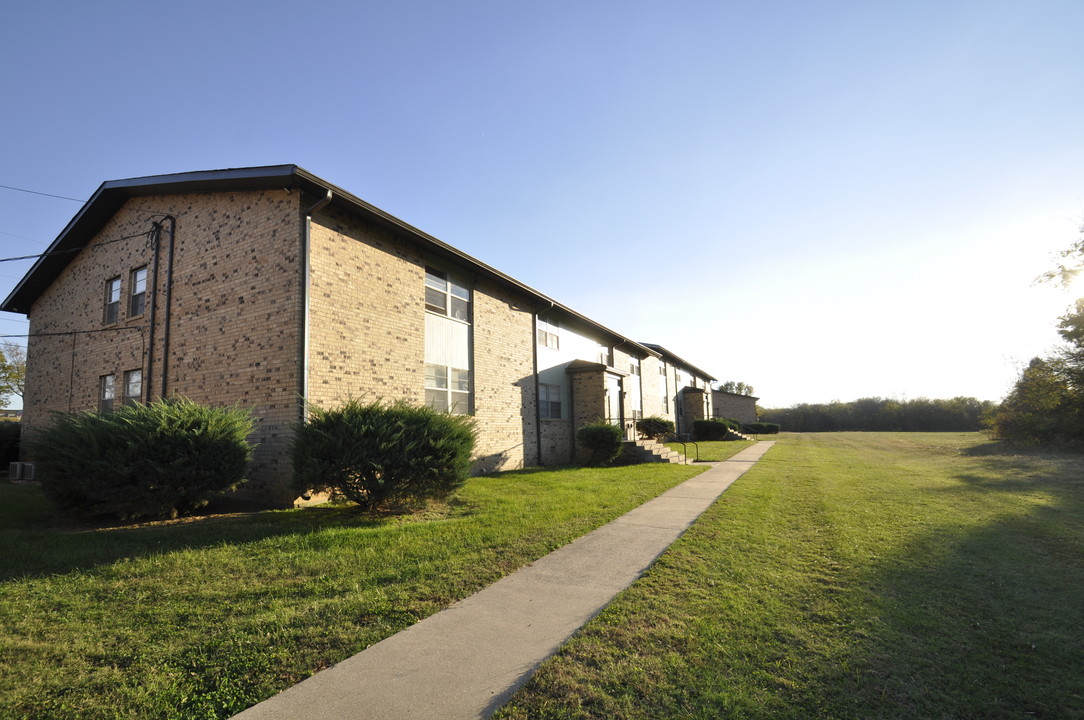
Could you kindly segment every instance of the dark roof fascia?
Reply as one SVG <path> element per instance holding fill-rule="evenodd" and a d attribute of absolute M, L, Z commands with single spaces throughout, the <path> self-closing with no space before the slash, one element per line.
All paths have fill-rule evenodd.
<path fill-rule="evenodd" d="M 48 286 L 88 242 L 128 199 L 134 197 L 189 193 L 255 190 L 293 187 L 322 196 L 331 191 L 332 203 L 363 216 L 398 235 L 406 235 L 433 253 L 522 292 L 537 305 L 536 312 L 554 310 L 620 344 L 627 344 L 646 356 L 658 355 L 654 351 L 600 324 L 486 264 L 422 231 L 296 165 L 269 166 L 190 172 L 116 180 L 103 183 L 0 305 L 0 310 L 27 314 L 33 302 Z M 60 254 L 52 254 L 59 250 L 73 250 Z"/>
<path fill-rule="evenodd" d="M 27 314 L 33 302 L 63 270 L 87 243 L 129 199 L 135 197 L 183 193 L 278 188 L 290 186 L 296 167 L 291 165 L 195 172 L 134 178 L 103 182 L 0 305 L 2 311 Z"/>
<path fill-rule="evenodd" d="M 675 364 L 679 364 L 702 377 L 710 381 L 716 381 L 717 378 L 691 364 L 659 345 L 650 343 L 640 343 L 644 346 L 655 351 L 664 358 Z"/>
<path fill-rule="evenodd" d="M 355 196 L 343 189 L 333 185 L 298 167 L 297 175 L 312 186 L 311 191 L 323 193 L 331 189 L 334 204 L 351 209 L 366 216 L 377 224 L 397 234 L 404 234 L 418 241 L 426 248 L 443 259 L 462 265 L 499 283 L 517 289 L 539 305 L 535 312 L 543 313 L 556 311 L 565 317 L 600 334 L 617 345 L 630 345 L 641 357 L 658 356 L 653 350 L 598 323 L 504 273 Z"/>
<path fill-rule="evenodd" d="M 759 397 L 740 393 L 735 393 L 723 390 L 717 389 L 713 389 L 713 393 L 722 394 L 743 398 L 749 398 L 755 401 L 760 399 Z"/>

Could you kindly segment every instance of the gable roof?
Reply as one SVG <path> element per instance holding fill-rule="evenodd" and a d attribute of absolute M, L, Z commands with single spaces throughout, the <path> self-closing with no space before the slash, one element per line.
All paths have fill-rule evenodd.
<path fill-rule="evenodd" d="M 295 165 L 277 165 L 246 168 L 190 172 L 106 181 L 99 187 L 0 305 L 0 311 L 27 314 L 34 302 L 123 205 L 131 198 L 175 194 L 262 190 L 292 188 L 323 198 L 330 194 L 332 204 L 418 244 L 426 251 L 518 291 L 539 304 L 537 311 L 556 311 L 617 343 L 630 345 L 642 356 L 658 356 L 656 351 L 607 328 L 528 286 Z"/>

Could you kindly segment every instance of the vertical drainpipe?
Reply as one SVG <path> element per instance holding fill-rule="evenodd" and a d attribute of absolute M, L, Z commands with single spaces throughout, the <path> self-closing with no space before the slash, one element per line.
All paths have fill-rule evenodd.
<path fill-rule="evenodd" d="M 171 293 L 175 252 L 175 242 L 176 218 L 170 215 L 165 218 L 170 222 L 164 304 L 162 366 L 162 379 L 160 395 L 164 397 L 168 397 L 168 372 L 171 317 Z"/>
<path fill-rule="evenodd" d="M 329 188 L 325 196 L 312 205 L 305 213 L 302 238 L 303 275 L 301 284 L 302 304 L 302 326 L 300 370 L 301 376 L 300 381 L 301 389 L 300 418 L 303 423 L 307 415 L 309 392 L 308 379 L 309 369 L 310 321 L 311 242 L 311 232 L 312 216 L 331 202 L 333 197 L 332 192 Z"/>
<path fill-rule="evenodd" d="M 540 392 L 539 366 L 538 349 L 538 310 L 532 314 L 532 355 L 534 386 L 536 410 L 535 416 L 536 432 L 536 465 L 542 466 L 542 450 Z"/>
<path fill-rule="evenodd" d="M 146 402 L 151 402 L 153 398 L 154 339 L 158 285 L 161 224 L 155 220 L 152 231 L 153 235 L 152 276 L 150 280 L 149 303 L 148 313 L 149 337 L 146 359 L 146 364 L 144 389 Z"/>

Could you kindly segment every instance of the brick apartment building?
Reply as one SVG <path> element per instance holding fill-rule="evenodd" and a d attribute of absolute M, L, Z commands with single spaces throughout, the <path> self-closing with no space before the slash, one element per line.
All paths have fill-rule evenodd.
<path fill-rule="evenodd" d="M 636 417 L 660 415 L 689 430 L 693 419 L 713 417 L 711 376 L 660 346 L 634 342 L 296 166 L 286 165 L 135 178 L 104 183 L 8 296 L 0 309 L 27 315 L 30 321 L 23 423 L 26 432 L 47 421 L 50 411 L 101 410 L 176 393 L 210 405 L 241 405 L 256 417 L 256 457 L 244 494 L 274 505 L 291 505 L 289 447 L 294 426 L 304 418 L 307 403 L 331 408 L 349 398 L 404 400 L 475 415 L 479 432 L 477 472 L 573 461 L 575 428 L 602 417 L 629 427 Z"/>

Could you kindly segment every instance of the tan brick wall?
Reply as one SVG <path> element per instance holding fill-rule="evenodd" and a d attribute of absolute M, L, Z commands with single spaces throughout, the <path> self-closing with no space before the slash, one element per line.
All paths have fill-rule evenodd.
<path fill-rule="evenodd" d="M 349 399 L 422 402 L 424 397 L 424 292 L 425 262 L 417 249 L 393 237 L 391 233 L 339 212 L 322 212 L 313 220 L 310 245 L 309 334 L 309 402 L 330 409 Z"/>
<path fill-rule="evenodd" d="M 163 232 L 157 293 L 157 319 L 154 331 L 154 367 L 147 373 L 141 336 L 150 339 L 149 314 L 153 268 L 148 273 L 147 312 L 138 318 L 128 318 L 129 270 L 152 261 L 152 249 L 145 235 L 124 240 L 119 238 L 147 231 L 158 213 L 177 217 L 171 305 L 168 391 L 211 405 L 241 404 L 259 418 L 252 439 L 258 444 L 249 482 L 241 492 L 281 504 L 290 500 L 286 485 L 290 470 L 286 451 L 293 421 L 299 416 L 298 338 L 300 323 L 298 194 L 279 190 L 139 198 L 128 201 L 31 307 L 31 334 L 102 328 L 105 284 L 110 277 L 122 277 L 120 320 L 114 327 L 142 328 L 143 335 L 134 331 L 109 332 L 75 336 L 74 354 L 71 337 L 37 337 L 29 341 L 26 419 L 31 429 L 42 423 L 50 410 L 85 410 L 97 408 L 99 376 L 116 373 L 119 398 L 124 371 L 144 367 L 144 384 L 151 383 L 154 397 L 162 391 L 167 235 Z"/>
<path fill-rule="evenodd" d="M 537 409 L 533 354 L 535 343 L 531 310 L 525 299 L 503 290 L 493 282 L 479 279 L 473 287 L 473 353 L 474 407 L 479 433 L 477 470 L 484 471 L 518 468 L 538 464 Z"/>
<path fill-rule="evenodd" d="M 541 465 L 559 465 L 568 464 L 573 461 L 573 446 L 572 421 L 567 419 L 545 419 L 541 421 L 542 437 L 542 450 Z"/>
<path fill-rule="evenodd" d="M 309 402 L 325 407 L 335 407 L 347 399 L 424 401 L 425 314 L 424 290 L 426 258 L 415 246 L 378 227 L 337 212 L 323 212 L 313 221 L 311 246 Z M 533 316 L 527 302 L 493 283 L 459 271 L 472 281 L 472 352 L 473 408 L 478 430 L 475 471 L 486 472 L 537 464 L 536 407 L 533 368 Z"/>
<path fill-rule="evenodd" d="M 757 421 L 755 405 L 756 405 L 756 397 L 740 395 L 718 391 L 713 392 L 714 409 L 713 416 L 718 417 L 724 417 L 738 420 L 745 423 L 752 423 Z"/>

